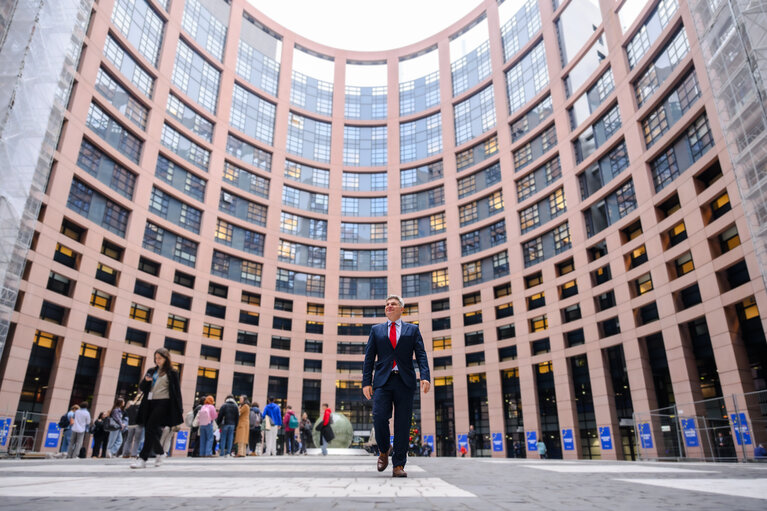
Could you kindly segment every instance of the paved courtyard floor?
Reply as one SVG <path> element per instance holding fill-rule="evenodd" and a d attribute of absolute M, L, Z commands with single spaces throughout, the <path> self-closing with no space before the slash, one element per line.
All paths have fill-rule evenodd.
<path fill-rule="evenodd" d="M 128 460 L 7 460 L 0 462 L 0 509 L 17 510 L 170 510 L 197 511 L 258 509 L 347 510 L 383 509 L 410 510 L 437 509 L 441 510 L 498 509 L 529 510 L 653 510 L 657 509 L 734 510 L 767 510 L 767 464 L 731 464 L 532 460 L 429 458 L 410 458 L 407 465 L 408 479 L 392 479 L 391 467 L 381 474 L 375 470 L 375 456 L 298 457 L 198 458 L 172 458 L 155 469 L 151 461 L 145 470 L 130 470 Z"/>

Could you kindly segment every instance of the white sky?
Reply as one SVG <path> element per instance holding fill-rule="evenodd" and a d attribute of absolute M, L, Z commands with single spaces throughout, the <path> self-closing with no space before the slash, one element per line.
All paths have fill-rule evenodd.
<path fill-rule="evenodd" d="M 405 46 L 419 41 L 442 30 L 465 15 L 479 4 L 479 0 L 248 0 L 252 5 L 282 25 L 308 39 L 335 48 L 362 51 L 386 50 Z"/>

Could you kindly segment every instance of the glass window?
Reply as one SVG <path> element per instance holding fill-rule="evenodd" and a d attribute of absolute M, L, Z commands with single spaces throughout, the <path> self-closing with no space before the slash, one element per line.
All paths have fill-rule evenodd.
<path fill-rule="evenodd" d="M 544 88 L 548 85 L 549 79 L 544 46 L 542 40 L 513 67 L 506 72 L 507 92 L 509 103 L 509 113 L 512 114 L 521 108 Z"/>
<path fill-rule="evenodd" d="M 216 13 L 209 10 L 198 0 L 186 0 L 182 24 L 185 31 L 193 37 L 195 41 L 203 47 L 220 61 L 223 59 L 223 53 L 227 30 L 226 25 L 216 18 Z M 218 10 L 224 10 L 224 4 L 221 4 Z M 225 9 L 227 18 L 229 9 Z"/>
<path fill-rule="evenodd" d="M 204 108 L 215 115 L 216 110 L 220 77 L 220 72 L 184 42 L 179 39 L 176 55 L 175 65 L 172 76 L 173 84 Z"/>
<path fill-rule="evenodd" d="M 156 66 L 162 39 L 164 24 L 162 20 L 146 0 L 116 0 L 112 14 L 112 23 L 122 34 L 147 60 Z"/>
<path fill-rule="evenodd" d="M 273 135 L 276 111 L 276 105 L 252 93 L 235 83 L 233 91 L 230 122 L 232 126 L 262 142 L 273 145 Z"/>
<path fill-rule="evenodd" d="M 496 127 L 496 119 L 493 88 L 489 86 L 471 97 L 455 105 L 454 110 L 456 144 L 460 145 Z"/>
<path fill-rule="evenodd" d="M 122 47 L 111 35 L 107 35 L 104 50 L 104 54 L 109 61 L 139 90 L 147 97 L 151 99 L 154 80 L 150 74 L 125 51 Z"/>
<path fill-rule="evenodd" d="M 592 0 L 573 0 L 565 7 L 556 23 L 560 49 L 560 53 L 563 67 L 568 64 L 602 23 L 602 18 L 598 1 Z"/>

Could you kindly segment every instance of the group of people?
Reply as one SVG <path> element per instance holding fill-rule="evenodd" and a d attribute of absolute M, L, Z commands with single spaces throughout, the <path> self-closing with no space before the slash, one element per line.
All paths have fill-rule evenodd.
<path fill-rule="evenodd" d="M 185 423 L 191 428 L 190 449 L 192 456 L 209 457 L 214 456 L 217 444 L 219 456 L 277 455 L 277 441 L 281 428 L 283 432 L 285 454 L 306 454 L 306 448 L 311 442 L 313 426 L 306 412 L 302 412 L 300 420 L 289 404 L 283 416 L 280 407 L 272 397 L 268 397 L 268 404 L 261 411 L 258 403 L 251 403 L 247 396 L 241 395 L 236 402 L 234 395 L 227 396 L 223 404 L 216 410 L 214 397 L 210 395 L 201 399 L 193 409 L 186 416 Z M 330 416 L 329 405 L 323 404 L 323 412 Z"/>
<path fill-rule="evenodd" d="M 85 433 L 91 433 L 94 441 L 92 451 L 92 457 L 112 458 L 117 456 L 130 457 L 136 457 L 143 438 L 143 427 L 137 424 L 139 407 L 143 396 L 139 393 L 136 399 L 125 403 L 124 398 L 117 398 L 110 410 L 101 412 L 94 420 L 89 411 L 89 405 L 86 401 L 73 406 L 69 412 L 60 419 L 59 426 L 62 433 L 62 439 L 60 451 L 70 458 L 78 456 L 85 457 L 87 449 L 83 445 Z"/>
<path fill-rule="evenodd" d="M 136 398 L 126 404 L 123 398 L 118 397 L 109 411 L 101 412 L 94 421 L 89 410 L 89 403 L 85 401 L 72 407 L 60 420 L 58 424 L 62 434 L 61 452 L 68 458 L 81 457 L 85 435 L 92 432 L 94 439 L 92 457 L 137 457 L 131 468 L 144 468 L 148 459 L 153 456 L 157 465 L 161 464 L 162 458 L 169 449 L 172 434 L 183 421 L 180 387 L 178 372 L 173 369 L 169 351 L 165 348 L 158 348 L 154 354 L 155 366 L 148 370 L 139 384 L 139 392 Z"/>
<path fill-rule="evenodd" d="M 430 389 L 430 376 L 424 343 L 417 325 L 401 321 L 404 303 L 400 296 L 390 295 L 385 302 L 386 322 L 372 327 L 365 352 L 362 387 L 364 398 L 372 400 L 376 442 L 380 452 L 377 462 L 378 471 L 385 470 L 392 455 L 394 477 L 408 477 L 404 470 L 409 444 L 409 430 L 414 392 L 419 386 L 412 361 L 415 355 L 420 375 L 420 389 L 426 394 Z M 285 428 L 286 454 L 304 453 L 312 435 L 312 425 L 305 413 L 298 419 L 289 405 L 284 416 L 272 397 L 260 415 L 257 402 L 252 408 L 247 396 L 240 396 L 238 404 L 231 395 L 217 411 L 214 396 L 206 396 L 188 415 L 187 423 L 192 429 L 198 456 L 212 456 L 216 425 L 219 430 L 220 456 L 261 453 L 260 443 L 265 444 L 263 454 L 275 455 L 279 428 Z M 178 372 L 173 368 L 169 351 L 160 347 L 154 354 L 155 366 L 147 371 L 139 384 L 141 395 L 136 411 L 136 425 L 143 427 L 144 440 L 138 456 L 130 468 L 145 468 L 148 458 L 155 457 L 155 465 L 160 465 L 165 452 L 162 435 L 163 429 L 169 432 L 185 422 Z M 130 428 L 130 414 L 126 414 L 126 408 L 119 398 L 108 415 L 100 414 L 101 428 L 107 430 L 117 424 L 114 434 L 110 432 L 106 442 L 106 452 L 115 456 L 118 442 L 122 441 L 123 426 Z M 91 422 L 87 403 L 82 403 L 72 411 L 68 454 L 78 453 Z M 321 440 L 322 453 L 327 455 L 327 445 L 334 439 L 332 414 L 328 404 L 323 404 L 322 418 L 316 426 Z M 394 411 L 394 443 L 390 444 L 388 427 Z M 297 431 L 301 439 L 300 444 L 296 444 Z M 124 420 L 125 414 L 129 417 L 126 426 Z"/>

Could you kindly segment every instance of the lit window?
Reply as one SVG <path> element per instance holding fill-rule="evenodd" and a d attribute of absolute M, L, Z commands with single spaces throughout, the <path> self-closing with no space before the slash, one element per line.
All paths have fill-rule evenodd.
<path fill-rule="evenodd" d="M 751 296 L 740 303 L 743 310 L 743 316 L 745 320 L 754 319 L 759 317 L 759 311 L 757 305 L 753 296 Z"/>
<path fill-rule="evenodd" d="M 445 213 L 438 213 L 430 216 L 430 224 L 431 234 L 436 233 L 444 231 L 446 227 L 445 222 Z"/>
<path fill-rule="evenodd" d="M 208 338 L 221 340 L 223 337 L 223 326 L 208 323 L 204 323 L 203 328 L 203 336 Z"/>
<path fill-rule="evenodd" d="M 86 358 L 98 359 L 100 356 L 100 348 L 96 346 L 85 343 L 81 343 L 81 346 L 79 355 Z"/>
<path fill-rule="evenodd" d="M 694 265 L 691 253 L 688 252 L 677 258 L 674 263 L 676 268 L 677 277 L 680 277 L 688 273 L 694 269 Z"/>
<path fill-rule="evenodd" d="M 178 331 L 187 332 L 188 330 L 188 319 L 172 314 L 168 314 L 167 328 Z"/>
<path fill-rule="evenodd" d="M 740 245 L 740 241 L 738 232 L 736 226 L 732 226 L 721 234 L 719 236 L 721 252 L 725 253 L 735 248 Z"/>
<path fill-rule="evenodd" d="M 439 337 L 433 338 L 433 350 L 435 351 L 448 349 L 452 349 L 452 344 L 451 337 L 447 336 Z"/>
<path fill-rule="evenodd" d="M 225 221 L 218 218 L 215 238 L 227 244 L 231 244 L 232 240 L 233 233 L 233 229 L 232 225 Z"/>
<path fill-rule="evenodd" d="M 547 315 L 541 315 L 530 319 L 530 329 L 531 333 L 542 331 L 548 328 Z"/>
<path fill-rule="evenodd" d="M 108 294 L 98 290 L 94 289 L 91 298 L 90 305 L 103 310 L 111 311 L 111 305 L 112 297 Z"/>
<path fill-rule="evenodd" d="M 57 337 L 50 333 L 44 332 L 37 330 L 35 334 L 34 343 L 35 344 L 42 348 L 53 348 Z"/>
<path fill-rule="evenodd" d="M 653 289 L 653 284 L 651 274 L 647 273 L 636 280 L 637 293 L 640 295 L 647 293 Z"/>
<path fill-rule="evenodd" d="M 140 321 L 149 323 L 151 320 L 151 315 L 152 309 L 135 303 L 132 303 L 129 316 L 133 319 Z"/>
<path fill-rule="evenodd" d="M 445 270 L 436 270 L 431 273 L 432 290 L 447 288 L 449 284 L 448 276 L 446 268 Z"/>

